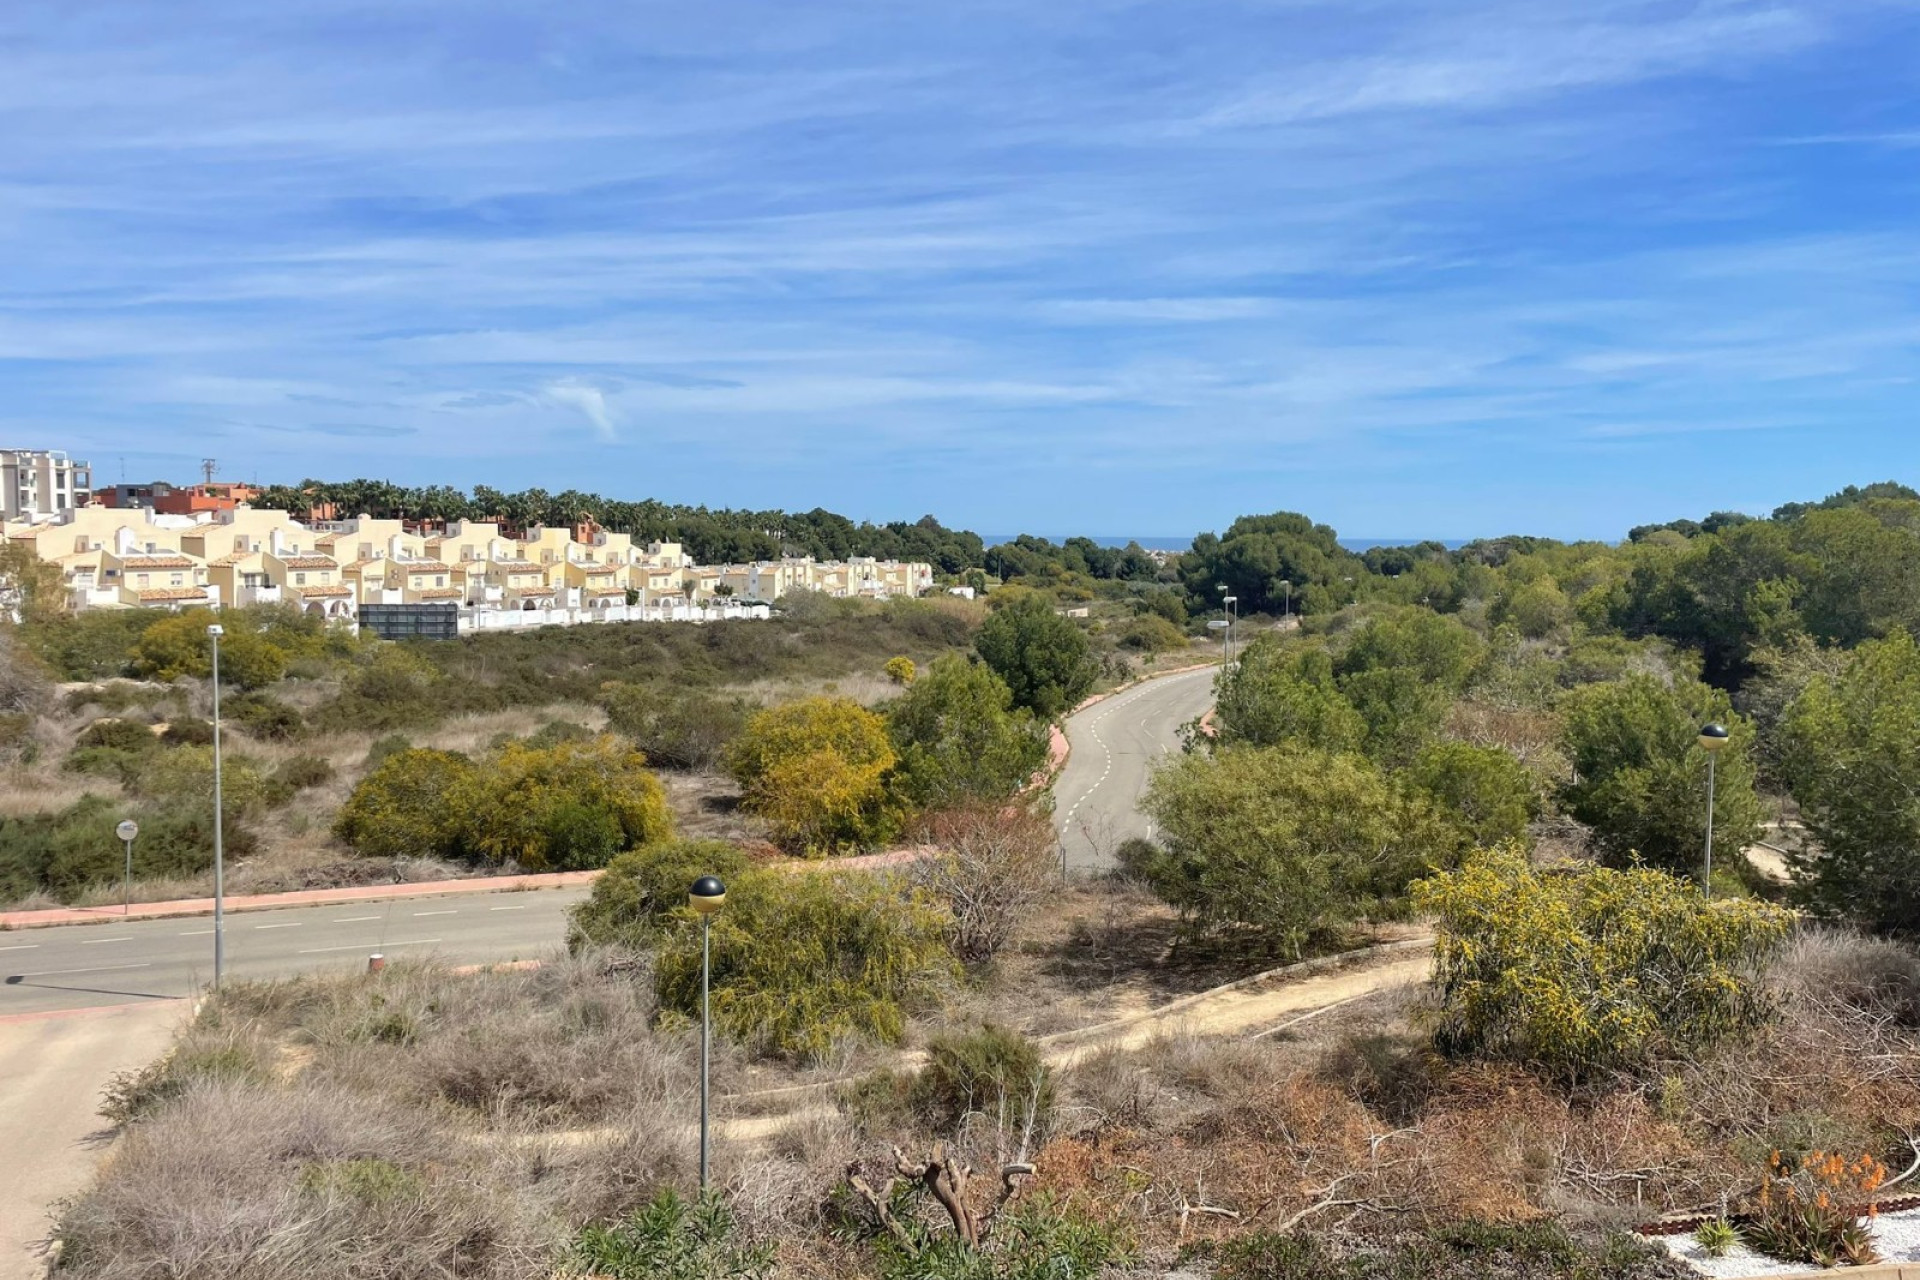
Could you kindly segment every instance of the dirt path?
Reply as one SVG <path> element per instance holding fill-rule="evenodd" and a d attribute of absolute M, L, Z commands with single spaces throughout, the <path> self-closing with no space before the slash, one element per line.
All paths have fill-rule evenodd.
<path fill-rule="evenodd" d="M 1375 992 L 1425 981 L 1432 973 L 1431 939 L 1415 939 L 1374 949 L 1363 958 L 1339 957 L 1243 979 L 1144 1012 L 1090 1027 L 1037 1038 L 1045 1062 L 1056 1071 L 1068 1069 L 1099 1051 L 1138 1049 L 1159 1037 L 1181 1033 L 1222 1036 L 1269 1030 L 1292 1015 L 1326 1009 Z M 719 1122 L 720 1133 L 736 1142 L 764 1139 L 807 1119 L 833 1114 L 832 1092 L 846 1081 L 836 1080 L 737 1095 L 721 1099 L 722 1106 L 773 1107 L 765 1114 L 732 1117 Z M 902 1052 L 892 1065 L 899 1070 L 918 1069 L 927 1061 L 924 1051 Z"/>

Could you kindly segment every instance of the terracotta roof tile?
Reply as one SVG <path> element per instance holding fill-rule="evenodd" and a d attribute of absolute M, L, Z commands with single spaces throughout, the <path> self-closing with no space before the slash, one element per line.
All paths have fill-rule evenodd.
<path fill-rule="evenodd" d="M 407 561 L 395 560 L 388 563 L 400 566 L 408 573 L 443 573 L 450 572 L 450 566 L 446 563 L 435 561 Z"/>
<path fill-rule="evenodd" d="M 130 569 L 156 569 L 189 568 L 194 567 L 195 561 L 183 555 L 156 555 L 130 556 L 123 558 L 123 565 Z"/>
<path fill-rule="evenodd" d="M 286 567 L 296 569 L 331 569 L 339 567 L 337 561 L 328 556 L 305 555 L 283 555 L 280 558 Z"/>
<path fill-rule="evenodd" d="M 143 589 L 136 592 L 137 598 L 144 601 L 203 600 L 208 598 L 206 589 L 197 587 L 179 587 L 177 588 Z"/>
<path fill-rule="evenodd" d="M 298 595 L 320 597 L 348 596 L 352 595 L 352 588 L 345 585 L 333 586 L 296 587 L 289 588 Z"/>
<path fill-rule="evenodd" d="M 419 594 L 422 599 L 460 599 L 463 595 L 463 591 L 459 588 L 436 588 L 421 591 Z"/>

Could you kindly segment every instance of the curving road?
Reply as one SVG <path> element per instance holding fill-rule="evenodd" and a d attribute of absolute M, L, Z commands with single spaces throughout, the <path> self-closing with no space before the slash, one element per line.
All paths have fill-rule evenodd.
<path fill-rule="evenodd" d="M 1128 838 L 1151 835 L 1151 823 L 1138 809 L 1155 761 L 1179 748 L 1178 727 L 1204 713 L 1213 702 L 1214 668 L 1153 679 L 1070 716 L 1064 726 L 1073 752 L 1054 786 L 1056 819 L 1061 833 L 1064 864 L 1069 874 L 1097 873 L 1114 867 L 1114 851 Z"/>

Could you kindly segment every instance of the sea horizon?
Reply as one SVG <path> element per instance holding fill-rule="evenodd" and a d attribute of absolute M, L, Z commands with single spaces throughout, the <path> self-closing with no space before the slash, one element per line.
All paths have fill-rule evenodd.
<path fill-rule="evenodd" d="M 1101 547 L 1120 548 L 1134 542 L 1145 550 L 1184 551 L 1191 548 L 1193 536 L 1134 536 L 1084 535 Z M 1466 545 L 1474 539 L 1354 537 L 1340 537 L 1338 543 L 1350 551 L 1363 552 L 1371 548 L 1385 546 L 1410 546 L 1426 541 L 1436 542 L 1450 549 L 1456 549 Z M 981 534 L 984 544 L 989 547 L 1012 542 L 1019 534 Z M 1083 535 L 1068 534 L 1064 535 L 1032 534 L 1062 545 L 1067 538 Z"/>

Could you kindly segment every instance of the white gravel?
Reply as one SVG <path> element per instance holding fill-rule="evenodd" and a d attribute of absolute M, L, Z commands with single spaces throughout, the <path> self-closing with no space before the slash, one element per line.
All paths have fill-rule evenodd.
<path fill-rule="evenodd" d="M 1741 1277 L 1801 1275 L 1814 1270 L 1809 1264 L 1780 1262 L 1755 1253 L 1742 1245 L 1736 1245 L 1720 1258 L 1707 1258 L 1689 1233 L 1675 1236 L 1659 1237 L 1654 1240 L 1703 1275 L 1728 1280 Z M 1920 1208 L 1881 1215 L 1872 1226 L 1877 1249 L 1884 1263 L 1920 1263 Z"/>

